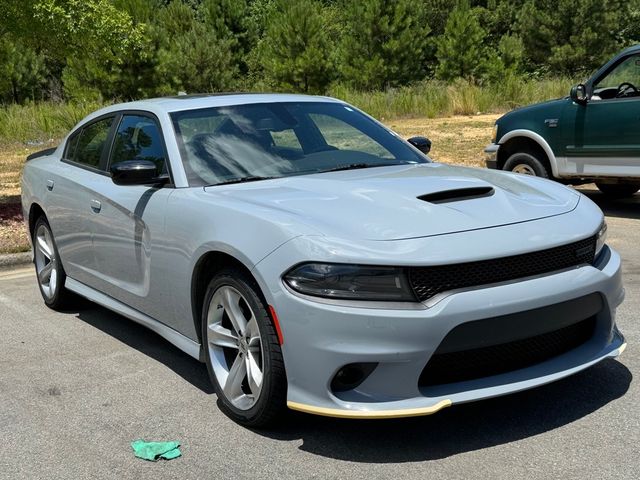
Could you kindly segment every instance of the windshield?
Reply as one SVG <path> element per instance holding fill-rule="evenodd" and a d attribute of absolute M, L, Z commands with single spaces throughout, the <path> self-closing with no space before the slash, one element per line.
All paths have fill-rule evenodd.
<path fill-rule="evenodd" d="M 428 159 L 371 119 L 347 105 L 327 102 L 293 102 L 236 105 L 177 112 L 171 114 L 188 180 L 191 186 L 199 186 L 314 173 L 333 170 L 413 163 L 427 163 Z"/>

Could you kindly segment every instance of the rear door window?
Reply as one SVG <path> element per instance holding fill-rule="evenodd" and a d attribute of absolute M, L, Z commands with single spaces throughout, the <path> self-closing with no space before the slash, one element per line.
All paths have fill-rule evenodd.
<path fill-rule="evenodd" d="M 70 139 L 67 150 L 67 159 L 79 164 L 97 169 L 100 169 L 101 161 L 114 118 L 109 117 L 97 121 L 82 128 L 81 132 Z"/>

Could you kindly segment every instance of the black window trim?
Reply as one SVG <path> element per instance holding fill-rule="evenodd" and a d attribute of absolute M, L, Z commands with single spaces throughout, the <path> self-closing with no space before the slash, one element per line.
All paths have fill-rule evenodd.
<path fill-rule="evenodd" d="M 159 129 L 169 177 L 169 181 L 162 185 L 162 188 L 175 188 L 172 171 L 171 163 L 169 157 L 164 134 L 159 118 L 151 112 L 143 110 L 134 110 L 119 110 L 103 114 L 81 125 L 68 136 L 62 156 L 61 161 L 70 165 L 104 176 L 111 177 L 109 170 L 114 142 L 116 132 L 124 115 L 129 115 L 144 116 L 153 120 Z M 107 118 L 112 118 L 113 122 L 107 135 L 105 142 L 105 147 L 102 152 L 98 168 L 77 162 L 67 158 L 67 155 L 70 142 L 77 136 L 81 134 L 84 129 Z"/>
<path fill-rule="evenodd" d="M 114 129 L 116 122 L 117 112 L 111 112 L 99 116 L 82 125 L 70 134 L 66 142 L 61 161 L 70 165 L 104 176 L 111 176 L 106 169 L 106 161 L 108 157 L 106 155 L 107 149 L 110 153 L 111 148 L 110 146 L 113 140 Z M 101 153 L 100 162 L 97 168 L 89 165 L 74 161 L 74 160 L 67 158 L 67 156 L 69 145 L 72 139 L 81 134 L 86 128 L 106 119 L 111 117 L 113 120 L 106 138 L 104 147 Z"/>
<path fill-rule="evenodd" d="M 130 109 L 126 110 L 120 110 L 116 112 L 115 127 L 113 130 L 110 142 L 105 166 L 107 175 L 111 176 L 109 171 L 111 164 L 114 145 L 115 136 L 123 117 L 126 115 L 147 117 L 154 121 L 159 131 L 166 164 L 169 177 L 169 181 L 163 184 L 161 188 L 175 188 L 171 164 L 169 157 L 164 134 L 160 120 L 154 113 L 143 110 Z"/>

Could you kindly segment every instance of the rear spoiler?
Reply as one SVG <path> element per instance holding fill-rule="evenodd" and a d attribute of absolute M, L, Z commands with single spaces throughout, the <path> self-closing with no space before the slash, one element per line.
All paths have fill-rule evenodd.
<path fill-rule="evenodd" d="M 36 152 L 27 156 L 26 161 L 29 161 L 40 157 L 47 156 L 52 154 L 56 151 L 57 147 L 52 147 L 54 148 L 50 148 Z"/>

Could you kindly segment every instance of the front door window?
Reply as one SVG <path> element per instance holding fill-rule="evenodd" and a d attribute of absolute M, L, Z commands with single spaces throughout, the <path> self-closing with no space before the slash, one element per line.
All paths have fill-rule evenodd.
<path fill-rule="evenodd" d="M 597 100 L 626 98 L 640 96 L 640 55 L 633 55 L 626 58 L 615 66 L 610 72 L 596 82 L 591 100 Z"/>
<path fill-rule="evenodd" d="M 154 119 L 146 116 L 136 115 L 124 115 L 118 127 L 114 140 L 113 149 L 111 157 L 111 166 L 120 162 L 132 160 L 147 160 L 156 164 L 158 175 L 167 173 L 166 157 L 160 129 Z"/>

